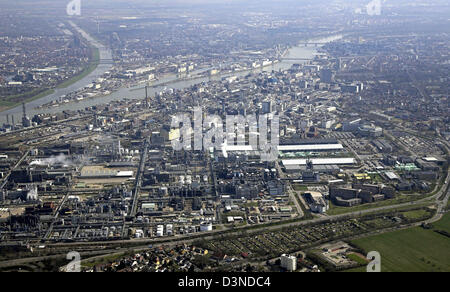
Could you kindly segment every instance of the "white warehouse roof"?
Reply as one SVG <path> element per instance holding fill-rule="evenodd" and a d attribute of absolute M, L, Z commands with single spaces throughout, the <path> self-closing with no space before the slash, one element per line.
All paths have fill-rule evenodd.
<path fill-rule="evenodd" d="M 117 173 L 116 177 L 132 177 L 134 173 L 133 171 L 121 171 Z"/>
<path fill-rule="evenodd" d="M 311 145 L 282 145 L 278 147 L 279 152 L 280 151 L 311 151 L 330 150 L 340 150 L 344 149 L 343 145 L 341 144 L 313 144 Z"/>
<path fill-rule="evenodd" d="M 391 180 L 400 179 L 400 177 L 393 172 L 387 172 L 385 173 L 387 177 Z"/>
<path fill-rule="evenodd" d="M 439 160 L 437 158 L 433 157 L 426 157 L 422 159 L 428 162 L 436 162 Z"/>
<path fill-rule="evenodd" d="M 278 150 L 281 151 L 327 151 L 340 150 L 344 149 L 343 145 L 341 144 L 312 144 L 308 145 L 282 145 L 278 146 Z M 234 151 L 254 151 L 259 149 L 255 149 L 250 145 L 226 145 L 225 147 L 227 151 L 233 152 Z M 223 150 L 223 145 L 222 148 Z"/>
<path fill-rule="evenodd" d="M 354 158 L 318 158 L 316 159 L 311 159 L 313 165 L 342 165 L 355 164 L 356 162 Z M 282 160 L 282 162 L 284 166 L 293 165 L 306 165 L 307 160 L 305 159 L 293 159 L 289 160 Z"/>

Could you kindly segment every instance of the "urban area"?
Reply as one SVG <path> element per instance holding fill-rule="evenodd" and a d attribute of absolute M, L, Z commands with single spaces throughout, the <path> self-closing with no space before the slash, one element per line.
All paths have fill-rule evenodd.
<path fill-rule="evenodd" d="M 277 1 L 245 1 L 192 4 L 188 7 L 171 0 L 166 4 L 138 1 L 134 4 L 115 4 L 108 1 L 82 1 L 81 15 L 67 15 L 65 0 L 43 5 L 36 1 L 21 0 L 0 4 L 0 201 L 0 271 L 69 271 L 69 252 L 81 255 L 81 272 L 299 272 L 366 271 L 369 251 L 381 252 L 381 271 L 450 271 L 449 163 L 450 159 L 450 25 L 448 1 L 387 1 L 375 15 L 364 1 Z M 263 159 L 262 129 L 268 129 L 268 141 L 278 140 L 275 159 Z M 200 132 L 202 144 L 209 140 L 215 147 L 194 147 L 194 136 Z M 192 148 L 176 150 L 173 143 L 192 141 Z M 173 123 L 175 115 L 185 117 L 182 123 Z M 279 130 L 269 127 L 279 121 Z M 231 115 L 236 123 L 227 123 Z"/>

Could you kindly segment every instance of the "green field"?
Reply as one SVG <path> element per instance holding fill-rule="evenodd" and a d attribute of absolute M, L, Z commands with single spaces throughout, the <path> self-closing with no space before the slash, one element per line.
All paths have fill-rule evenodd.
<path fill-rule="evenodd" d="M 368 264 L 368 260 L 365 259 L 360 257 L 359 255 L 355 254 L 351 254 L 347 255 L 347 257 L 348 258 L 361 265 L 366 265 Z"/>
<path fill-rule="evenodd" d="M 441 230 L 446 231 L 450 233 L 450 213 L 447 213 L 441 220 L 437 222 L 432 224 L 434 230 Z"/>
<path fill-rule="evenodd" d="M 294 184 L 293 183 L 292 188 L 296 191 L 308 191 L 308 187 L 304 185 Z"/>
<path fill-rule="evenodd" d="M 0 107 L 4 107 L 6 109 L 2 109 L 4 110 L 20 105 L 21 103 L 25 101 L 29 102 L 46 96 L 54 93 L 54 91 L 55 90 L 42 88 L 43 89 L 35 89 L 26 93 L 18 95 L 12 95 L 4 98 L 0 100 Z"/>
<path fill-rule="evenodd" d="M 427 217 L 428 213 L 426 210 L 424 210 L 420 209 L 422 210 L 418 210 L 403 212 L 403 215 L 407 218 L 413 220 L 419 220 Z"/>
<path fill-rule="evenodd" d="M 420 227 L 414 228 L 358 239 L 351 242 L 366 252 L 377 251 L 381 254 L 381 272 L 450 272 L 450 238 L 437 233 L 432 230 L 427 230 Z M 442 220 L 432 225 L 435 230 L 449 230 L 450 226 L 450 214 L 446 214 Z M 364 269 L 360 268 L 349 271 L 361 271 Z"/>

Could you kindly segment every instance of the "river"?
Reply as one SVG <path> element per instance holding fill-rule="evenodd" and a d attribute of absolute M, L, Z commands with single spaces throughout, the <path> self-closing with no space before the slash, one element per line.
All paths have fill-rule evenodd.
<path fill-rule="evenodd" d="M 91 73 L 82 79 L 71 85 L 66 88 L 56 89 L 54 93 L 30 102 L 26 104 L 27 114 L 30 118 L 36 114 L 47 113 L 58 113 L 67 110 L 77 110 L 96 105 L 103 104 L 124 99 L 136 99 L 145 97 L 145 90 L 141 84 L 133 87 L 124 87 L 109 95 L 87 99 L 77 102 L 72 102 L 55 107 L 37 109 L 37 107 L 58 99 L 62 96 L 78 90 L 85 87 L 90 84 L 112 68 L 111 64 L 104 64 L 101 62 L 112 59 L 111 53 L 108 48 L 99 43 L 73 23 L 70 24 L 95 47 L 99 49 L 100 55 L 100 65 Z M 183 89 L 193 85 L 212 80 L 219 80 L 225 77 L 232 76 L 237 76 L 239 77 L 247 75 L 250 71 L 244 71 L 230 73 L 220 74 L 210 77 L 202 77 L 188 80 L 181 78 L 176 74 L 168 75 L 153 83 L 148 89 L 149 96 L 151 97 L 168 87 L 175 89 Z M 317 53 L 319 47 L 302 45 L 291 48 L 285 58 L 313 59 Z M 253 70 L 259 72 L 264 71 L 269 72 L 289 69 L 295 63 L 304 63 L 308 61 L 301 61 L 283 60 L 273 65 Z M 15 120 L 19 121 L 22 115 L 22 105 L 0 113 L 0 123 L 5 123 L 7 119 L 7 115 L 11 116 L 15 116 Z M 327 43 L 342 38 L 341 34 L 328 37 L 311 39 L 307 42 Z M 201 71 L 192 72 L 193 76 Z"/>

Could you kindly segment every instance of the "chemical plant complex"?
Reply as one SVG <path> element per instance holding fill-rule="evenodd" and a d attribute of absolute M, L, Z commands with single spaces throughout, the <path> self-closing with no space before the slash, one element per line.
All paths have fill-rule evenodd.
<path fill-rule="evenodd" d="M 300 37 L 296 32 L 299 27 L 317 27 L 313 14 L 302 23 L 295 22 L 290 14 L 270 14 L 261 6 L 261 14 L 240 14 L 235 23 L 210 19 L 204 11 L 191 18 L 171 18 L 155 12 L 155 29 L 162 33 L 144 32 L 141 28 L 154 23 L 148 18 L 126 19 L 119 8 L 100 21 L 88 12 L 80 18 L 57 19 L 62 24 L 53 29 L 61 32 L 51 45 L 56 47 L 69 38 L 68 47 L 62 54 L 77 54 L 75 59 L 54 65 L 65 72 L 64 76 L 45 71 L 45 76 L 19 64 L 13 69 L 0 64 L 0 92 L 16 95 L 25 90 L 11 89 L 16 79 L 1 83 L 12 72 L 19 72 L 21 82 L 32 88 L 38 85 L 51 87 L 80 70 L 72 68 L 76 58 L 87 64 L 93 60 L 88 48 L 108 49 L 109 58 L 100 52 L 95 81 L 62 95 L 35 103 L 30 99 L 5 100 L 0 128 L 0 270 L 61 271 L 68 270 L 66 254 L 74 251 L 81 254 L 81 271 L 217 271 L 304 272 L 335 271 L 365 268 L 367 248 L 357 239 L 412 228 L 447 235 L 437 222 L 448 215 L 450 127 L 449 118 L 449 31 L 411 33 L 407 24 L 409 19 L 395 12 L 414 8 L 393 5 L 388 8 L 389 13 L 378 16 L 352 14 L 353 20 L 341 21 L 339 12 L 330 13 L 335 22 L 324 21 L 321 26 Z M 391 40 L 389 29 L 376 30 L 371 27 L 394 27 L 403 21 L 406 28 L 396 40 Z M 199 43 L 192 43 L 194 27 L 199 29 Z M 436 258 L 434 269 L 450 270 Z M 228 117 L 236 117 L 237 125 L 228 123 Z M 428 26 L 424 15 L 416 21 Z M 276 155 L 267 160 L 268 148 Z M 174 29 L 166 29 L 164 22 L 172 24 Z M 350 21 L 360 30 L 349 29 Z M 266 34 L 273 35 L 270 41 L 262 38 Z M 5 40 L 0 32 L 0 48 Z M 189 146 L 180 150 L 177 143 Z"/>

